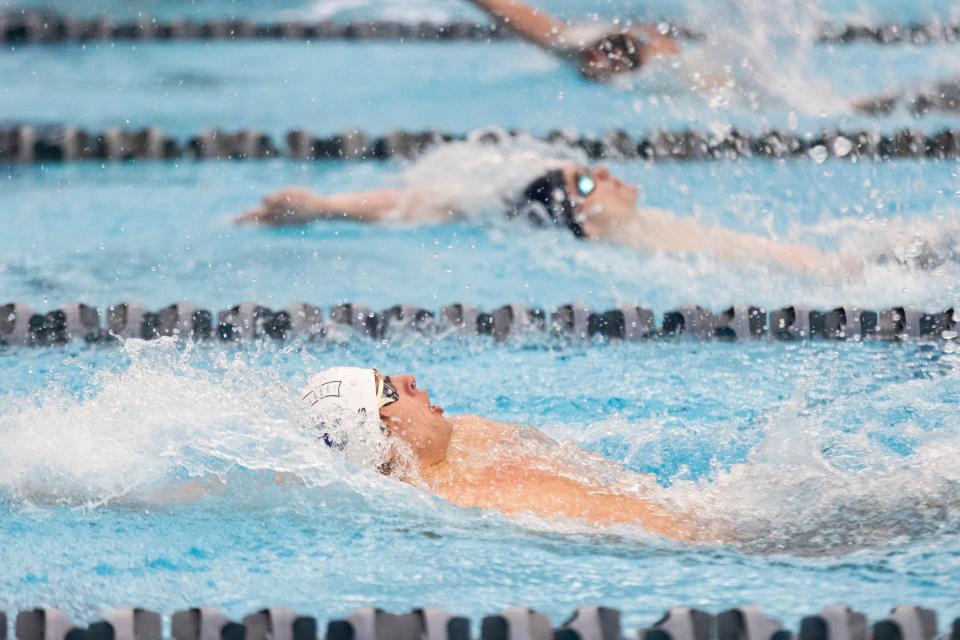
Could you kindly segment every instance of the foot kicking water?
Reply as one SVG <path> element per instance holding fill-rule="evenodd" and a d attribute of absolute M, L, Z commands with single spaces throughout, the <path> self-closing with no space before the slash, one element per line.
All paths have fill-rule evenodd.
<path fill-rule="evenodd" d="M 546 517 L 574 518 L 597 524 L 635 523 L 652 533 L 689 541 L 699 539 L 698 530 L 690 518 L 633 495 L 619 492 L 615 487 L 579 478 L 571 465 L 558 458 L 544 454 L 544 448 L 529 443 L 549 441 L 539 430 L 497 423 L 475 416 L 447 416 L 441 407 L 431 404 L 428 391 L 418 388 L 415 377 L 409 374 L 386 376 L 373 369 L 336 367 L 312 376 L 302 391 L 303 400 L 312 408 L 312 426 L 327 446 L 342 450 L 350 446 L 351 439 L 379 438 L 386 445 L 377 464 L 381 472 L 401 477 L 409 483 L 422 485 L 449 502 L 464 507 L 498 510 L 508 514 L 530 513 Z M 615 464 L 586 450 L 575 450 L 583 465 L 607 468 Z M 618 475 L 632 477 L 642 484 L 651 482 L 650 476 L 631 473 L 618 467 Z M 409 473 L 394 473 L 405 464 Z"/>

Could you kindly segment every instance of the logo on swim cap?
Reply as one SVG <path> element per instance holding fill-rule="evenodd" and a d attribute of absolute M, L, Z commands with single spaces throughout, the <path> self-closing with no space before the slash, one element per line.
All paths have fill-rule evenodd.
<path fill-rule="evenodd" d="M 321 400 L 327 398 L 336 397 L 340 397 L 340 389 L 343 381 L 337 380 L 327 382 L 322 384 L 318 387 L 310 390 L 303 398 L 306 402 L 312 406 Z"/>
<path fill-rule="evenodd" d="M 353 435 L 369 424 L 368 416 L 376 416 L 379 424 L 379 415 L 376 396 L 376 379 L 373 369 L 346 367 L 335 367 L 321 372 L 311 377 L 301 392 L 303 401 L 312 408 L 313 427 L 327 445 L 340 450 L 344 449 Z"/>

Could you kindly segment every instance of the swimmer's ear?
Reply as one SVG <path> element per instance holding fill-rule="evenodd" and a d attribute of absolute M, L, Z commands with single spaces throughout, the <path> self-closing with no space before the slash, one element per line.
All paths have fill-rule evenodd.
<path fill-rule="evenodd" d="M 586 218 L 578 223 L 583 232 L 583 238 L 589 240 L 596 240 L 598 237 L 598 231 L 593 221 Z"/>

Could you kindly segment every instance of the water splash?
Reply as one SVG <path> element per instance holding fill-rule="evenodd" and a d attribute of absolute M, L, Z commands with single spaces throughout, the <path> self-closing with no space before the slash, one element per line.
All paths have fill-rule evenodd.
<path fill-rule="evenodd" d="M 119 369 L 97 369 L 79 396 L 54 386 L 35 397 L 9 401 L 0 417 L 0 431 L 6 444 L 0 454 L 0 494 L 14 501 L 58 502 L 92 506 L 115 502 L 160 503 L 191 501 L 209 494 L 222 493 L 225 486 L 242 497 L 245 483 L 286 482 L 320 487 L 343 482 L 360 494 L 385 481 L 373 473 L 357 473 L 345 459 L 317 443 L 315 434 L 299 425 L 308 424 L 307 414 L 295 391 L 300 386 L 278 379 L 272 371 L 252 368 L 243 354 L 212 353 L 198 356 L 191 350 L 181 351 L 173 339 L 151 341 L 127 340 L 123 347 L 130 364 Z"/>
<path fill-rule="evenodd" d="M 687 430 L 696 434 L 697 443 L 678 443 L 673 420 L 646 420 L 642 426 L 616 418 L 582 431 L 561 430 L 559 434 L 594 449 L 615 442 L 620 461 L 635 467 L 641 454 L 646 464 L 663 464 L 663 460 L 649 460 L 685 446 L 714 452 L 714 470 L 701 478 L 685 478 L 682 472 L 671 478 L 671 486 L 653 495 L 657 500 L 697 521 L 709 537 L 752 553 L 788 553 L 794 555 L 838 555 L 868 548 L 880 548 L 960 534 L 960 473 L 953 461 L 960 448 L 960 430 L 944 416 L 951 415 L 960 399 L 960 378 L 955 357 L 947 356 L 938 375 L 899 382 L 886 381 L 858 394 L 824 397 L 818 387 L 829 383 L 807 373 L 790 398 L 764 414 L 747 432 L 735 421 L 720 426 L 689 424 Z M 731 464 L 721 450 L 737 440 L 751 444 L 746 460 Z M 621 486 L 630 486 L 629 475 Z"/>
<path fill-rule="evenodd" d="M 526 135 L 511 138 L 506 131 L 492 127 L 472 132 L 467 140 L 441 145 L 420 158 L 403 172 L 402 181 L 413 189 L 430 191 L 443 201 L 448 202 L 468 216 L 502 220 L 504 203 L 516 197 L 529 182 L 551 168 L 565 162 L 588 165 L 586 156 L 582 151 L 565 146 L 545 143 Z M 496 142 L 483 142 L 488 135 Z"/>
<path fill-rule="evenodd" d="M 691 85 L 704 93 L 712 107 L 724 108 L 734 102 L 758 114 L 774 108 L 782 112 L 791 110 L 807 115 L 836 114 L 848 111 L 847 103 L 834 95 L 826 78 L 821 75 L 811 56 L 825 17 L 816 2 L 798 3 L 782 0 L 767 2 L 760 0 L 728 0 L 718 3 L 700 4 L 692 8 L 691 22 L 710 26 L 702 47 L 691 48 L 680 70 L 691 80 Z"/>
<path fill-rule="evenodd" d="M 956 357 L 944 353 L 924 377 L 883 381 L 848 396 L 817 372 L 824 364 L 805 366 L 793 395 L 752 422 L 701 423 L 695 416 L 678 425 L 677 420 L 615 418 L 599 423 L 546 429 L 553 439 L 529 431 L 520 441 L 520 453 L 545 460 L 564 475 L 589 484 L 635 495 L 691 515 L 713 538 L 758 553 L 835 554 L 960 533 L 960 475 L 954 462 L 960 436 L 948 418 L 960 400 Z M 129 341 L 124 348 L 130 363 L 118 369 L 97 371 L 79 394 L 52 387 L 35 399 L 9 401 L 0 415 L 0 432 L 6 445 L 0 453 L 0 493 L 4 501 L 21 507 L 51 503 L 114 508 L 130 505 L 157 507 L 208 499 L 232 509 L 275 508 L 278 503 L 324 502 L 345 510 L 382 509 L 420 520 L 427 515 L 461 523 L 477 516 L 442 503 L 426 491 L 382 476 L 323 447 L 312 434 L 299 428 L 304 413 L 295 390 L 301 381 L 282 380 L 239 354 L 181 352 L 170 339 L 152 342 Z M 649 540 L 638 528 L 599 529 L 577 522 L 525 517 L 519 521 L 527 528 L 591 535 L 616 535 Z M 706 475 L 689 472 L 693 459 L 667 460 L 698 450 L 714 451 L 713 468 Z M 651 475 L 631 470 L 651 466 L 672 469 L 660 487 Z M 721 451 L 731 443 L 750 452 L 741 461 Z M 303 368 L 314 368 L 318 362 L 304 352 Z M 579 449 L 604 450 L 606 458 Z M 823 383 L 836 392 L 821 393 Z"/>

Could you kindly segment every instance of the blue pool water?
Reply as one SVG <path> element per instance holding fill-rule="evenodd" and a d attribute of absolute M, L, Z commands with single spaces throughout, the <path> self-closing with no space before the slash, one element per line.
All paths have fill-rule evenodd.
<path fill-rule="evenodd" d="M 402 302 L 434 307 L 458 301 L 494 307 L 513 301 L 548 306 L 575 301 L 598 307 L 638 302 L 662 312 L 672 305 L 698 303 L 720 309 L 737 302 L 763 305 L 914 304 L 932 309 L 951 306 L 960 296 L 956 244 L 960 231 L 956 219 L 958 168 L 955 163 L 789 163 L 613 164 L 613 172 L 642 186 L 642 203 L 743 231 L 847 251 L 869 261 L 864 275 L 839 277 L 805 276 L 765 262 L 732 265 L 704 256 L 647 255 L 628 248 L 582 243 L 569 236 L 505 223 L 495 201 L 476 213 L 478 221 L 439 226 L 373 227 L 342 222 L 279 230 L 234 226 L 235 214 L 258 203 L 260 196 L 288 184 L 302 184 L 324 192 L 347 191 L 432 177 L 469 190 L 477 178 L 427 160 L 408 170 L 389 164 L 299 164 L 282 161 L 187 163 L 175 166 L 157 163 L 101 167 L 95 164 L 12 168 L 0 193 L 0 206 L 10 223 L 0 241 L 0 284 L 7 297 L 39 307 L 80 301 L 103 306 L 126 300 L 158 308 L 180 299 L 215 307 L 252 299 L 278 307 L 304 300 L 326 305 L 353 300 L 379 309 Z M 932 272 L 874 260 L 877 255 L 907 255 L 920 238 L 946 260 Z M 463 145 L 472 158 L 489 151 L 478 145 Z"/>
<path fill-rule="evenodd" d="M 340 347 L 222 353 L 218 350 L 182 353 L 169 344 L 130 344 L 125 351 L 70 349 L 4 357 L 5 378 L 16 382 L 3 401 L 2 532 L 0 592 L 8 609 L 50 601 L 85 619 L 109 603 L 134 602 L 166 611 L 204 601 L 239 615 L 269 600 L 326 618 L 371 601 L 396 611 L 431 601 L 475 617 L 521 601 L 558 619 L 579 602 L 595 601 L 622 608 L 628 625 L 649 624 L 663 608 L 682 602 L 713 610 L 751 601 L 792 623 L 826 603 L 841 600 L 879 617 L 893 601 L 921 601 L 948 616 L 959 614 L 953 590 L 957 575 L 956 412 L 960 396 L 956 355 L 939 348 L 836 345 L 817 346 L 649 344 L 559 350 L 452 343 L 381 346 L 362 342 Z M 727 529 L 735 544 L 691 547 L 651 538 L 632 528 L 597 530 L 570 523 L 519 520 L 449 506 L 424 492 L 352 467 L 296 429 L 297 390 L 309 371 L 331 363 L 371 363 L 387 370 L 413 370 L 450 413 L 472 412 L 537 426 L 553 437 L 600 453 L 634 471 L 655 474 L 660 487 L 646 494 L 696 512 L 699 521 Z M 178 505 L 170 496 L 188 479 L 218 479 L 226 481 L 226 490 Z M 272 471 L 295 472 L 307 486 L 273 487 Z"/>
<path fill-rule="evenodd" d="M 400 610 L 430 602 L 476 618 L 514 602 L 532 606 L 558 621 L 576 605 L 591 602 L 619 607 L 629 627 L 650 624 L 663 609 L 680 603 L 715 611 L 751 601 L 790 623 L 830 602 L 843 601 L 876 617 L 906 600 L 937 608 L 943 620 L 959 615 L 960 500 L 958 490 L 960 372 L 955 343 L 700 343 L 570 344 L 541 337 L 513 342 L 400 336 L 392 339 L 230 347 L 132 341 L 117 347 L 0 350 L 0 610 L 50 603 L 85 621 L 122 602 L 168 611 L 203 602 L 236 615 L 277 603 L 328 619 L 365 603 Z M 104 306 L 125 300 L 153 308 L 183 300 L 216 310 L 245 300 L 268 304 L 361 302 L 378 309 L 402 302 L 433 308 L 456 301 L 491 307 L 516 301 L 546 307 L 576 301 L 601 309 L 630 302 L 659 310 L 695 302 L 718 310 L 732 303 L 952 307 L 960 300 L 960 166 L 955 162 L 822 162 L 610 163 L 613 173 L 642 187 L 641 204 L 736 230 L 855 255 L 866 265 L 861 275 L 799 274 L 759 260 L 733 264 L 704 256 L 653 255 L 505 223 L 493 187 L 519 162 L 512 152 L 567 157 L 570 151 L 522 141 L 506 151 L 468 142 L 411 163 L 202 162 L 7 166 L 0 169 L 0 302 L 17 301 L 44 310 L 75 301 Z M 763 84 L 763 93 L 703 94 L 687 90 L 664 69 L 629 86 L 588 86 L 565 67 L 523 44 L 203 43 L 30 47 L 0 52 L 0 121 L 68 122 L 90 128 L 155 124 L 180 137 L 214 125 L 253 126 L 277 134 L 299 125 L 324 134 L 355 126 L 377 134 L 393 128 L 573 127 L 582 131 L 789 126 L 797 133 L 839 127 L 957 127 L 949 116 L 861 118 L 842 106 L 850 97 L 958 74 L 957 45 L 832 48 L 779 39 L 771 45 L 748 37 L 743 47 L 767 65 L 743 81 Z M 346 461 L 301 431 L 298 390 L 310 373 L 335 363 L 414 372 L 449 414 L 472 413 L 544 429 L 550 455 L 575 457 L 578 445 L 624 468 L 576 468 L 690 514 L 724 542 L 689 546 L 649 536 L 635 527 L 610 528 L 461 509 Z M 475 203 L 466 219 L 444 226 L 365 226 L 340 222 L 283 230 L 234 226 L 232 219 L 266 193 L 294 183 L 329 192 L 402 184 L 442 186 Z M 477 17 L 454 2 L 389 2 L 179 3 L 157 0 L 137 6 L 154 15 L 243 15 L 265 20 L 291 17 Z M 822 19 L 919 20 L 956 17 L 950 3 L 832 1 L 811 8 L 804 25 Z M 599 13 L 697 18 L 733 8 L 770 26 L 760 4 L 599 2 Z M 52 3 L 76 15 L 130 10 L 125 2 Z M 733 63 L 744 49 L 710 49 L 697 55 Z M 568 15 L 585 15 L 595 4 L 557 2 Z M 914 258 L 921 250 L 937 257 L 938 266 L 922 269 Z M 299 481 L 275 486 L 274 472 L 292 473 Z M 208 489 L 184 496 L 193 481 Z"/>
<path fill-rule="evenodd" d="M 960 77 L 955 45 L 884 47 L 861 45 L 805 48 L 774 42 L 741 42 L 736 48 L 726 41 L 710 45 L 691 45 L 679 69 L 662 62 L 624 83 L 598 86 L 580 79 L 575 69 L 525 44 L 516 42 L 464 43 L 243 42 L 125 43 L 23 47 L 13 53 L 0 54 L 0 71 L 7 80 L 0 89 L 6 121 L 65 122 L 91 128 L 160 126 L 168 133 L 183 137 L 214 127 L 233 129 L 252 127 L 277 135 L 299 126 L 324 134 L 357 127 L 376 135 L 394 128 L 432 128 L 455 132 L 493 125 L 543 131 L 567 126 L 593 134 L 619 127 L 638 134 L 662 128 L 714 131 L 733 126 L 752 132 L 775 126 L 801 133 L 835 127 L 891 130 L 908 125 L 935 132 L 956 120 L 936 112 L 918 120 L 902 109 L 880 118 L 858 115 L 848 108 L 852 100 L 900 89 L 916 91 L 938 80 Z M 702 91 L 691 90 L 689 77 L 698 72 L 725 79 L 724 66 L 738 67 L 744 59 L 751 61 L 751 68 L 735 72 L 736 86 Z M 357 70 L 363 70 L 365 82 L 355 83 Z"/>

